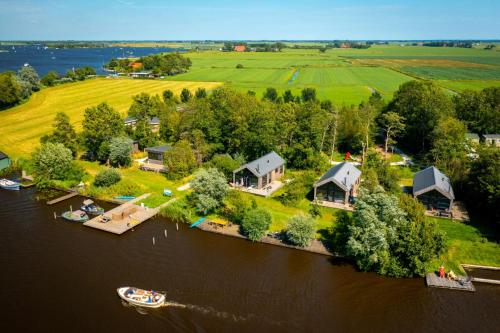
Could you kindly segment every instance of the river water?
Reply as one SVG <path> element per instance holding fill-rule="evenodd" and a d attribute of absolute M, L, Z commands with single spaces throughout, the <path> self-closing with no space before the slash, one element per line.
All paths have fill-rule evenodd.
<path fill-rule="evenodd" d="M 83 199 L 77 197 L 53 206 L 47 206 L 44 201 L 37 201 L 34 188 L 17 192 L 0 191 L 0 321 L 3 332 L 149 332 L 161 330 L 167 332 L 359 332 L 495 332 L 499 328 L 500 288 L 477 284 L 477 293 L 472 293 L 426 288 L 423 279 L 394 279 L 356 271 L 352 266 L 324 256 L 237 239 L 190 229 L 183 225 L 176 232 L 175 225 L 159 218 L 148 221 L 122 236 L 117 236 L 52 217 L 54 210 L 59 214 L 71 205 L 77 208 Z M 116 287 L 128 285 L 167 291 L 167 299 L 175 305 L 153 310 L 143 310 L 123 305 L 116 293 Z M 156 245 L 152 245 L 152 237 L 156 237 Z M 168 233 L 167 239 L 163 236 L 165 228 Z"/>
<path fill-rule="evenodd" d="M 32 65 L 41 77 L 51 71 L 56 71 L 61 74 L 65 74 L 69 70 L 80 67 L 89 66 L 96 68 L 97 74 L 104 74 L 103 65 L 113 58 L 124 57 L 138 57 L 156 53 L 164 52 L 183 51 L 175 49 L 162 47 L 151 48 L 147 47 L 124 47 L 88 48 L 66 48 L 59 49 L 51 48 L 45 49 L 43 45 L 7 46 L 3 44 L 0 48 L 0 72 L 9 70 L 16 71 L 26 63 Z"/>

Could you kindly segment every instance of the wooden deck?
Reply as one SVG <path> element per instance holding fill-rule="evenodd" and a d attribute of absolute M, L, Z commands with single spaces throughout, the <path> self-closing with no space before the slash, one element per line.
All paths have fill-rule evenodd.
<path fill-rule="evenodd" d="M 462 284 L 458 281 L 452 280 L 445 278 L 441 278 L 435 273 L 428 273 L 426 276 L 426 283 L 428 287 L 432 287 L 448 289 L 459 290 L 473 292 L 475 291 L 475 287 L 471 282 Z"/>
<path fill-rule="evenodd" d="M 65 195 L 49 201 L 47 201 L 47 205 L 52 205 L 58 203 L 76 196 L 80 194 L 77 192 L 71 192 Z"/>
<path fill-rule="evenodd" d="M 151 194 L 145 194 L 114 208 L 103 214 L 104 216 L 108 217 L 112 220 L 103 224 L 102 217 L 98 216 L 84 223 L 84 225 L 90 227 L 101 230 L 120 235 L 149 219 L 156 215 L 160 210 L 160 209 L 176 200 L 177 199 L 172 199 L 156 208 L 149 208 L 134 204 L 149 196 Z"/>

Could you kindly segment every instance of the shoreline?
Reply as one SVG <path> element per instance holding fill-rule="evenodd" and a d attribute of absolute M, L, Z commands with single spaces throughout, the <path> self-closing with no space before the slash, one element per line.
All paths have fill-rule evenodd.
<path fill-rule="evenodd" d="M 283 247 L 291 249 L 303 251 L 327 256 L 332 257 L 341 258 L 345 258 L 331 252 L 326 248 L 322 242 L 316 239 L 312 240 L 308 247 L 300 247 L 292 245 L 287 244 L 277 239 L 268 236 L 264 236 L 261 240 L 257 241 L 257 243 L 261 243 Z M 208 219 L 207 222 L 200 224 L 197 228 L 203 231 L 236 238 L 243 239 L 249 241 L 251 241 L 246 237 L 239 233 L 239 226 L 234 224 L 230 226 L 224 227 L 218 227 L 210 225 Z"/>

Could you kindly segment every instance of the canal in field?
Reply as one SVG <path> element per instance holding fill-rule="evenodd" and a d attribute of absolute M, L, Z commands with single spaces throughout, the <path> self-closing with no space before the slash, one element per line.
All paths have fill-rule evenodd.
<path fill-rule="evenodd" d="M 53 206 L 47 206 L 44 201 L 37 201 L 34 189 L 17 192 L 0 191 L 0 318 L 3 332 L 289 332 L 495 332 L 499 328 L 500 287 L 476 284 L 477 292 L 473 293 L 426 288 L 423 279 L 393 279 L 356 271 L 352 266 L 324 256 L 236 239 L 189 229 L 182 224 L 177 232 L 174 225 L 162 219 L 151 220 L 120 237 L 52 217 L 54 210 L 59 214 L 71 205 L 77 208 L 83 199 L 77 197 Z M 176 305 L 148 311 L 124 306 L 116 294 L 116 287 L 127 285 L 168 291 L 167 299 Z M 156 237 L 156 245 L 152 245 L 152 237 Z M 168 238 L 163 237 L 167 228 Z"/>

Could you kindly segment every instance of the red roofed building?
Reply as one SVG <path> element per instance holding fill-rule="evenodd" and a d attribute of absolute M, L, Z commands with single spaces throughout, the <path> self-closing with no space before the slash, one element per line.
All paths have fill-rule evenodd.
<path fill-rule="evenodd" d="M 234 51 L 237 52 L 245 52 L 246 50 L 246 46 L 244 45 L 238 45 L 234 46 Z"/>
<path fill-rule="evenodd" d="M 138 70 L 142 69 L 143 65 L 141 62 L 135 61 L 131 63 L 130 66 L 134 70 Z"/>

